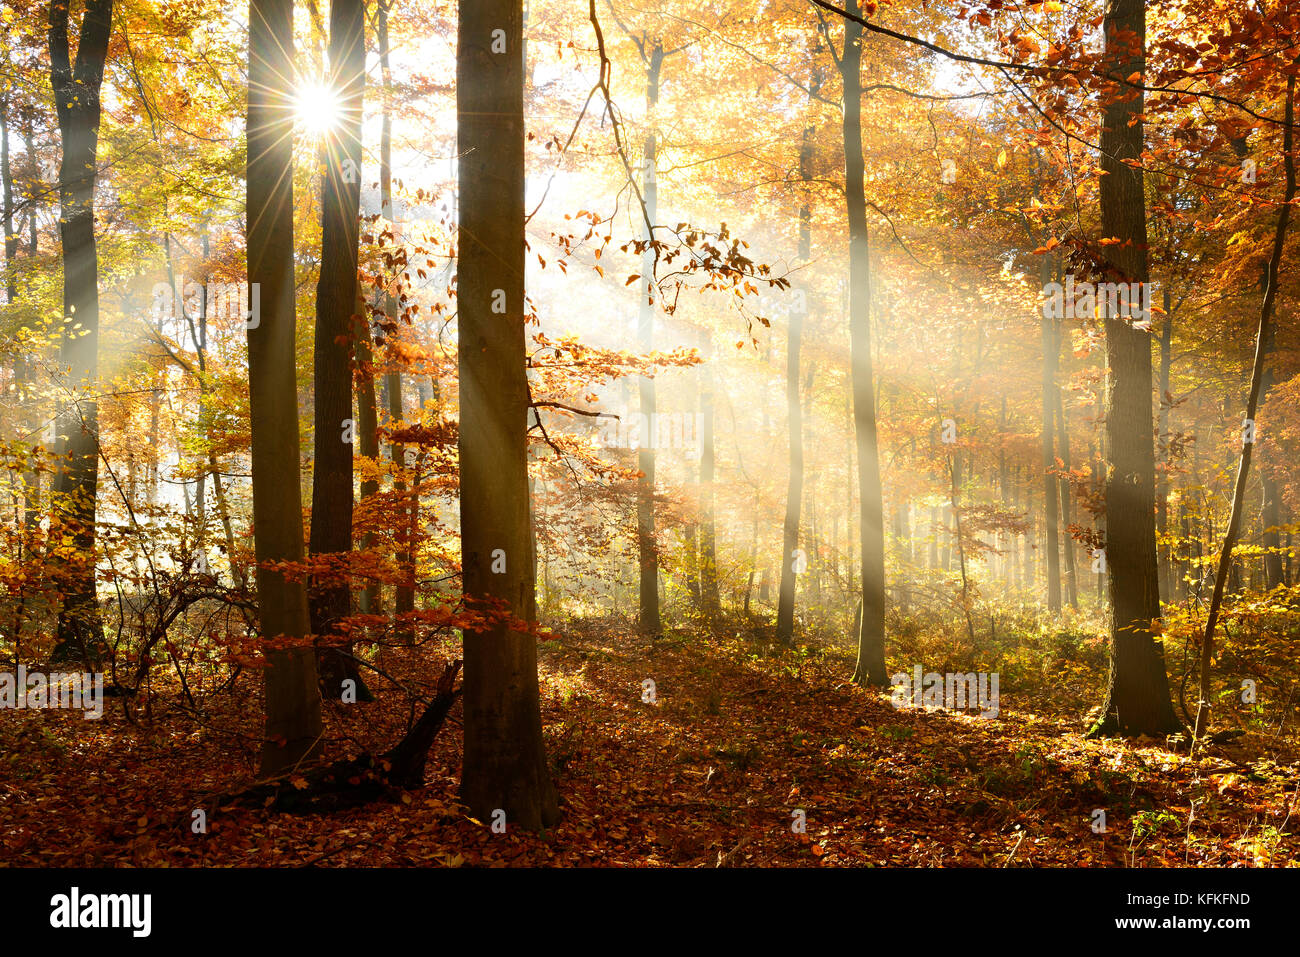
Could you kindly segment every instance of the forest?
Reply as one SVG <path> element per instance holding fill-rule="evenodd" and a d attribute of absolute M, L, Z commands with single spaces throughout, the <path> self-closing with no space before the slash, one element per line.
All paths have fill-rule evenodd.
<path fill-rule="evenodd" d="M 5 0 L 0 8 L 0 144 L 4 245 L 0 325 L 0 868 L 1280 868 L 1300 866 L 1300 228 L 1296 223 L 1300 3 L 1289 0 L 460 0 Z M 79 924 L 77 886 L 50 918 Z"/>

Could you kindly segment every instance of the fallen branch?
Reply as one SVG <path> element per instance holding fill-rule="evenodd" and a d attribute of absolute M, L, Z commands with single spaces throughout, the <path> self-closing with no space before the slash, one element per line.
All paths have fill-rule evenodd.
<path fill-rule="evenodd" d="M 344 760 L 258 783 L 238 793 L 218 797 L 217 804 L 263 807 L 289 813 L 323 813 L 381 800 L 399 800 L 398 791 L 421 789 L 429 750 L 448 714 L 462 690 L 454 687 L 462 662 L 457 660 L 447 666 L 437 685 L 437 692 L 417 722 L 392 749 L 379 756 L 363 753 L 354 759 Z"/>

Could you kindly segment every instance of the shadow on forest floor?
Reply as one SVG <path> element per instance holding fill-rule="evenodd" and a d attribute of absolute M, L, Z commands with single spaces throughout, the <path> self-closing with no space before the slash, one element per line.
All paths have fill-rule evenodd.
<path fill-rule="evenodd" d="M 500 833 L 466 816 L 455 800 L 460 761 L 459 706 L 432 748 L 426 786 L 395 803 L 377 803 L 329 815 L 292 816 L 260 810 L 211 808 L 211 794 L 233 790 L 252 768 L 260 702 L 228 698 L 200 726 L 179 711 L 134 728 L 117 705 L 96 723 L 62 712 L 11 711 L 0 714 L 0 862 L 12 864 L 177 866 L 412 865 L 833 866 L 1280 865 L 1296 858 L 1296 760 L 1246 738 L 1193 760 L 1159 742 L 1084 741 L 1082 722 L 1061 719 L 1059 703 L 1023 701 L 1003 688 L 999 718 L 895 708 L 888 696 L 849 684 L 853 660 L 842 652 L 767 655 L 751 640 L 670 636 L 656 642 L 589 623 L 541 646 L 544 724 L 562 803 L 562 822 L 546 834 Z M 383 690 L 378 705 L 330 706 L 331 757 L 396 741 L 407 715 Z M 205 810 L 209 833 L 193 834 L 194 810 Z"/>

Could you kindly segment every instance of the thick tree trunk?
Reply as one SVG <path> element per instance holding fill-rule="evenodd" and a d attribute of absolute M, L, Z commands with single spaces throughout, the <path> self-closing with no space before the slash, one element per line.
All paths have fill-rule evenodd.
<path fill-rule="evenodd" d="M 352 367 L 355 344 L 364 339 L 359 327 L 357 266 L 358 256 L 362 118 L 365 78 L 364 0 L 331 0 L 329 45 L 330 83 L 340 103 L 337 125 L 326 132 L 321 148 L 323 161 L 321 265 L 317 287 L 314 356 L 315 432 L 310 545 L 312 558 L 329 561 L 332 566 L 313 575 L 310 594 L 311 629 L 317 640 L 317 663 L 324 696 L 338 700 L 345 692 L 349 679 L 359 699 L 366 696 L 350 641 L 338 642 L 338 626 L 352 611 L 349 563 L 352 551 L 353 483 L 353 447 L 358 429 L 352 414 Z"/>
<path fill-rule="evenodd" d="M 1105 550 L 1112 607 L 1112 641 L 1109 677 L 1103 715 L 1091 734 L 1157 735 L 1177 731 L 1181 727 L 1172 707 L 1162 643 L 1159 637 L 1160 608 L 1155 530 L 1151 333 L 1135 325 L 1135 317 L 1106 315 L 1105 325 L 1107 349 L 1106 418 L 1108 465 L 1106 492 L 1107 538 Z M 1101 144 L 1102 175 L 1100 189 L 1102 235 L 1119 241 L 1105 247 L 1111 282 L 1148 283 L 1146 214 L 1142 169 L 1127 165 L 1141 156 L 1143 145 L 1143 93 L 1122 81 L 1145 72 L 1145 0 L 1112 0 L 1104 13 L 1106 71 L 1117 79 L 1105 108 Z"/>
<path fill-rule="evenodd" d="M 74 397 L 57 416 L 60 452 L 65 456 L 54 477 L 51 540 L 71 536 L 77 557 L 65 570 L 64 601 L 58 616 L 54 661 L 81 657 L 94 671 L 105 650 L 96 591 L 96 509 L 99 443 L 98 408 L 95 396 L 98 369 L 99 307 L 94 195 L 97 182 L 97 150 L 101 111 L 100 96 L 112 18 L 112 0 L 87 0 L 77 43 L 75 63 L 71 61 L 69 45 L 69 0 L 52 0 L 49 10 L 49 48 L 52 85 L 62 145 L 59 185 L 61 208 L 59 227 L 63 259 L 63 320 L 58 363 L 68 369 L 67 393 Z"/>
<path fill-rule="evenodd" d="M 522 0 L 464 0 L 460 5 L 456 78 L 459 169 L 458 286 L 460 423 L 459 436 L 462 563 L 467 606 L 489 614 L 485 628 L 465 631 L 463 799 L 473 814 L 487 821 L 500 809 L 509 824 L 536 830 L 558 820 L 557 796 L 549 775 L 542 737 L 535 637 L 525 630 L 536 608 L 529 538 L 531 522 L 527 463 L 528 387 L 525 364 L 525 253 Z M 505 52 L 493 53 L 494 37 L 505 40 Z"/>
<path fill-rule="evenodd" d="M 843 90 L 843 123 L 846 170 L 846 202 L 849 231 L 850 326 L 852 382 L 860 496 L 861 574 L 862 617 L 858 635 L 858 657 L 853 680 L 860 685 L 887 687 L 884 647 L 885 589 L 883 507 L 877 435 L 870 334 L 870 252 L 867 226 L 861 117 L 862 26 L 846 20 L 844 46 L 840 62 Z M 847 0 L 846 11 L 857 16 L 861 13 L 858 0 Z"/>
<path fill-rule="evenodd" d="M 293 253 L 293 116 L 289 84 L 293 75 L 293 0 L 250 0 L 247 185 L 247 249 L 249 290 L 257 290 L 261 309 L 247 321 L 256 571 L 260 627 L 264 639 L 306 639 L 310 626 L 306 587 L 270 564 L 301 563 L 304 557 L 296 373 L 296 311 Z M 265 678 L 266 720 L 260 770 L 267 777 L 317 757 L 322 731 L 320 694 L 313 650 L 306 645 L 268 652 Z"/>

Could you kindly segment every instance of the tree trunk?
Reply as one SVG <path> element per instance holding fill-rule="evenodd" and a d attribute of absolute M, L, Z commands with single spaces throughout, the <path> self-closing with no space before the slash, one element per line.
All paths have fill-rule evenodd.
<path fill-rule="evenodd" d="M 776 637 L 784 645 L 793 645 L 794 620 L 797 574 L 796 567 L 804 471 L 802 411 L 799 399 L 800 363 L 803 324 L 806 311 L 806 292 L 802 288 L 791 291 L 792 305 L 788 327 L 786 380 L 789 457 L 786 509 L 784 521 Z M 800 219 L 798 260 L 807 264 L 811 255 L 811 213 L 807 191 L 812 175 L 812 126 L 804 126 L 799 163 L 804 196 L 799 215 Z M 813 93 L 820 87 L 819 77 L 814 72 Z"/>
<path fill-rule="evenodd" d="M 1005 445 L 1007 418 L 1007 398 L 1005 394 L 1001 397 L 1001 405 L 999 421 L 999 491 L 1004 507 L 1012 504 L 1009 472 Z M 1003 584 L 1009 588 L 1014 585 L 1014 564 L 1015 546 L 1014 537 L 1006 532 L 999 532 L 1000 574 Z"/>
<path fill-rule="evenodd" d="M 4 285 L 6 305 L 11 306 L 17 301 L 17 271 L 16 262 L 19 246 L 19 238 L 15 221 L 14 185 L 10 157 L 10 101 L 8 92 L 0 95 L 0 184 L 3 194 Z M 32 379 L 32 369 L 24 348 L 14 358 L 14 377 L 15 399 L 21 408 L 25 407 L 22 420 L 31 433 L 39 432 L 39 423 L 33 421 L 29 389 Z M 39 500 L 39 472 L 32 457 L 32 468 L 24 472 L 21 478 L 23 501 L 23 527 L 31 530 L 37 521 L 36 504 Z M 18 561 L 27 561 L 24 539 L 19 539 Z"/>
<path fill-rule="evenodd" d="M 1293 133 L 1295 72 L 1287 74 L 1283 152 L 1285 172 L 1285 197 L 1280 208 L 1261 310 L 1249 393 L 1243 430 L 1243 442 L 1228 526 L 1225 533 L 1212 595 L 1209 605 L 1200 656 L 1199 701 L 1195 724 L 1195 738 L 1200 739 L 1207 729 L 1211 714 L 1211 696 L 1210 679 L 1214 647 L 1214 632 L 1222 602 L 1225 584 L 1245 504 L 1245 495 L 1255 438 L 1254 427 L 1273 333 L 1271 324 L 1292 202 L 1296 196 L 1297 186 L 1293 149 Z"/>
<path fill-rule="evenodd" d="M 1060 480 L 1060 492 L 1062 527 L 1062 548 L 1064 559 L 1068 602 L 1072 609 L 1078 609 L 1078 593 L 1075 543 L 1068 529 L 1072 520 L 1071 501 L 1072 493 L 1069 478 L 1064 476 Z M 1067 476 L 1071 470 L 1071 459 L 1068 430 L 1063 408 L 1063 401 L 1059 387 L 1055 396 L 1055 413 L 1057 432 L 1057 444 L 1061 454 L 1063 469 Z"/>
<path fill-rule="evenodd" d="M 1112 607 L 1112 644 L 1108 684 L 1102 717 L 1091 734 L 1158 735 L 1181 729 L 1171 703 L 1162 642 L 1158 636 L 1160 609 L 1155 530 L 1151 333 L 1134 325 L 1132 317 L 1105 317 L 1107 359 L 1106 432 L 1109 457 L 1106 490 L 1107 541 L 1105 549 Z M 1126 85 L 1122 78 L 1145 73 L 1145 0 L 1114 0 L 1105 11 L 1105 61 L 1108 73 L 1120 78 L 1105 107 L 1101 144 L 1102 175 L 1100 189 L 1102 235 L 1119 241 L 1104 248 L 1113 281 L 1148 283 L 1147 236 L 1142 170 L 1126 164 L 1139 158 L 1143 150 L 1142 91 Z"/>
<path fill-rule="evenodd" d="M 1273 470 L 1263 467 L 1259 471 L 1261 490 L 1261 543 L 1264 549 L 1263 559 L 1264 585 L 1266 590 L 1271 590 L 1283 584 L 1284 574 L 1279 526 L 1280 522 L 1280 497 L 1278 485 Z M 1263 407 L 1275 380 L 1273 358 L 1276 348 L 1276 328 L 1270 323 L 1264 343 L 1265 360 L 1258 402 L 1259 406 Z M 1275 455 L 1276 446 L 1271 444 L 1264 450 L 1266 455 Z"/>
<path fill-rule="evenodd" d="M 1170 423 L 1172 396 L 1170 392 L 1171 376 L 1173 321 L 1172 295 L 1167 281 L 1163 290 L 1163 309 L 1160 349 L 1158 436 L 1158 465 L 1156 475 L 1156 517 L 1158 543 L 1168 537 L 1168 513 L 1170 454 Z M 1169 599 L 1173 594 L 1173 563 L 1170 545 L 1158 546 L 1159 560 L 1159 577 L 1162 593 Z"/>
<path fill-rule="evenodd" d="M 700 453 L 701 518 L 698 530 L 700 600 L 706 619 L 711 621 L 721 615 L 716 546 L 715 492 L 716 444 L 714 430 L 714 401 L 712 372 L 706 363 L 712 360 L 709 336 L 706 331 L 704 341 L 706 365 L 702 369 L 704 390 L 701 396 Z"/>
<path fill-rule="evenodd" d="M 112 20 L 112 0 L 87 0 L 78 39 L 75 63 L 69 57 L 69 0 L 52 0 L 49 10 L 50 73 L 62 145 L 59 185 L 61 208 L 59 228 L 63 260 L 63 317 L 59 364 L 68 369 L 67 390 L 74 398 L 58 415 L 60 450 L 65 457 L 54 476 L 51 541 L 70 535 L 77 557 L 65 571 L 64 598 L 58 617 L 53 661 L 81 658 L 94 671 L 105 650 L 96 591 L 96 508 L 99 444 L 98 409 L 95 393 L 98 370 L 99 308 L 94 196 L 97 179 L 97 148 L 101 114 L 100 94 Z"/>
<path fill-rule="evenodd" d="M 960 502 L 961 470 L 959 452 L 955 447 L 948 456 L 948 468 L 950 479 L 950 498 L 952 509 L 958 558 L 962 584 L 962 605 L 968 628 L 968 636 L 973 650 L 975 643 L 975 637 L 972 613 L 972 603 L 969 586 L 962 534 Z"/>
<path fill-rule="evenodd" d="M 324 696 L 338 700 L 345 691 L 344 681 L 352 681 L 359 700 L 365 696 L 351 641 L 339 642 L 339 622 L 351 615 L 351 577 L 347 565 L 352 553 L 353 479 L 353 446 L 357 430 L 352 414 L 352 365 L 355 343 L 360 342 L 357 282 L 362 119 L 365 78 L 364 0 L 331 0 L 329 45 L 330 83 L 340 103 L 338 122 L 324 135 L 323 153 L 321 265 L 317 287 L 314 357 L 315 432 L 310 545 L 312 558 L 331 563 L 313 575 L 310 594 L 311 629 L 317 640 L 317 663 Z"/>
<path fill-rule="evenodd" d="M 258 290 L 259 311 L 247 320 L 254 528 L 259 619 L 264 639 L 306 639 L 310 626 L 306 587 L 270 563 L 301 563 L 304 558 L 296 374 L 296 317 L 293 232 L 293 114 L 289 86 L 293 73 L 293 0 L 250 0 L 248 117 L 247 122 L 247 248 L 249 291 Z M 268 652 L 265 678 L 266 720 L 260 767 L 262 776 L 272 776 L 318 756 L 322 731 L 321 708 L 314 653 L 308 644 Z"/>
<path fill-rule="evenodd" d="M 394 241 L 398 232 L 394 223 L 391 176 L 391 104 L 392 90 L 391 69 L 389 61 L 388 2 L 379 3 L 376 26 L 384 94 L 384 103 L 381 127 L 380 189 L 382 215 L 394 228 Z M 398 545 L 393 559 L 405 577 L 395 588 L 394 614 L 399 617 L 414 612 L 415 570 L 412 560 L 414 541 L 408 530 L 418 526 L 418 488 L 413 488 L 407 505 L 408 519 L 397 537 Z M 394 425 L 405 417 L 401 373 L 395 370 L 386 374 L 384 381 L 390 425 Z M 394 490 L 400 498 L 407 486 L 401 477 L 406 467 L 404 446 L 394 442 L 389 449 L 394 469 Z M 398 317 L 398 303 L 392 293 L 384 292 L 383 307 L 388 321 L 396 323 Z M 414 625 L 404 621 L 396 626 L 398 642 L 409 643 L 415 640 Z"/>
<path fill-rule="evenodd" d="M 488 616 L 482 630 L 465 632 L 463 799 L 472 813 L 485 821 L 500 809 L 510 824 L 536 830 L 558 820 L 557 796 L 549 775 L 542 737 L 535 637 L 526 630 L 535 615 L 534 575 L 530 554 L 530 506 L 527 463 L 528 391 L 525 362 L 525 254 L 522 0 L 462 0 L 459 11 L 456 90 L 459 170 L 458 290 L 460 423 L 459 434 L 462 563 L 466 606 Z M 495 54 L 492 47 L 504 37 L 506 50 Z"/>
<path fill-rule="evenodd" d="M 858 657 L 852 680 L 863 686 L 887 687 L 884 647 L 885 591 L 883 507 L 875 409 L 870 334 L 870 248 L 867 228 L 861 117 L 861 68 L 863 27 L 852 21 L 846 21 L 844 45 L 840 63 L 843 87 L 843 132 L 846 163 L 846 202 L 849 231 L 850 326 L 852 382 L 860 496 L 861 574 L 862 617 L 858 636 Z M 847 0 L 846 11 L 857 16 L 861 13 L 858 0 Z"/>
<path fill-rule="evenodd" d="M 643 376 L 638 384 L 643 436 L 638 454 L 637 515 L 639 561 L 639 627 L 643 634 L 654 636 L 661 632 L 658 580 L 658 548 L 655 529 L 654 493 L 656 456 L 654 447 L 657 440 L 655 382 L 651 376 Z M 647 132 L 644 145 L 643 192 L 646 220 L 644 238 L 648 246 L 642 254 L 638 333 L 639 347 L 648 353 L 653 347 L 653 326 L 656 290 L 653 274 L 657 257 L 649 245 L 654 239 L 651 227 L 657 214 L 656 134 L 652 126 Z M 658 100 L 658 87 L 664 52 L 661 44 L 656 42 L 647 58 L 647 116 L 653 118 Z"/>
<path fill-rule="evenodd" d="M 1057 320 L 1049 315 L 1045 305 L 1041 321 L 1041 338 L 1043 351 L 1041 393 L 1041 455 L 1045 500 L 1045 539 L 1047 582 L 1047 607 L 1050 614 L 1060 613 L 1061 605 L 1061 588 L 1059 534 L 1060 523 L 1058 505 L 1059 478 L 1052 473 L 1055 467 L 1053 419 L 1058 392 L 1056 379 L 1059 351 L 1056 329 Z M 1044 257 L 1039 278 L 1045 287 L 1051 275 L 1049 261 Z"/>

